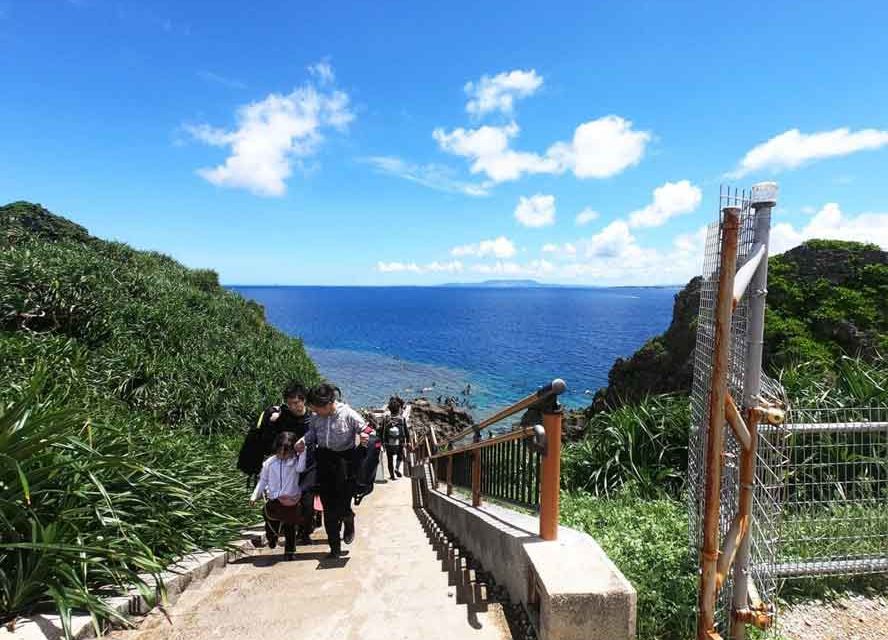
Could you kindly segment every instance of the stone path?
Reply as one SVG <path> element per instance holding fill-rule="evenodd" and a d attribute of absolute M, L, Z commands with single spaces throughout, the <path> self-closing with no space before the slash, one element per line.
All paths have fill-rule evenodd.
<path fill-rule="evenodd" d="M 116 631 L 110 636 L 116 640 L 205 639 L 282 640 L 296 637 L 353 640 L 403 640 L 421 638 L 425 640 L 498 639 L 511 638 L 500 604 L 457 604 L 456 587 L 448 585 L 448 578 L 411 506 L 410 480 L 404 478 L 381 485 L 356 509 L 357 534 L 348 556 L 339 560 L 323 560 L 328 549 L 322 529 L 314 533 L 314 546 L 298 546 L 296 561 L 284 562 L 282 550 L 260 549 L 213 573 L 198 585 L 191 585 L 167 611 L 154 610 L 136 629 Z"/>

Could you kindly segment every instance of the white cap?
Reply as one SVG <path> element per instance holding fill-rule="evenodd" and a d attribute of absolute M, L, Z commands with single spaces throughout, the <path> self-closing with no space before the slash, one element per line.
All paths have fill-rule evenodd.
<path fill-rule="evenodd" d="M 752 186 L 751 205 L 764 204 L 776 205 L 778 192 L 778 184 L 775 182 L 762 182 Z"/>

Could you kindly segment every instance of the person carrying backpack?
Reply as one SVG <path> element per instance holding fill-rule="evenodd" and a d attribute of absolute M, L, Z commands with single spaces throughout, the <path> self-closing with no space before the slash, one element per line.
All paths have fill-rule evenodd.
<path fill-rule="evenodd" d="M 390 479 L 395 480 L 402 476 L 402 472 L 405 448 L 408 441 L 408 434 L 406 421 L 403 415 L 403 401 L 396 397 L 391 397 L 388 403 L 389 415 L 383 424 L 383 442 L 385 449 Z"/>

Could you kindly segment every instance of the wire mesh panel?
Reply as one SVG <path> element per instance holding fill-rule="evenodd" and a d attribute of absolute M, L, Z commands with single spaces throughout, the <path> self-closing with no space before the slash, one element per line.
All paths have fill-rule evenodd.
<path fill-rule="evenodd" d="M 705 486 L 705 455 L 709 421 L 709 398 L 712 376 L 713 353 L 715 345 L 715 311 L 719 277 L 722 211 L 725 206 L 740 207 L 740 227 L 737 248 L 737 267 L 741 267 L 752 254 L 756 215 L 750 205 L 751 193 L 723 187 L 719 194 L 719 221 L 708 226 L 703 263 L 703 281 L 700 288 L 700 310 L 697 320 L 697 340 L 694 352 L 694 378 L 691 394 L 691 433 L 688 451 L 688 471 L 691 488 L 689 492 L 690 544 L 694 557 L 699 558 L 702 545 L 703 490 Z M 745 296 L 735 308 L 731 320 L 731 346 L 727 372 L 728 392 L 736 399 L 742 398 L 746 364 L 749 306 Z M 726 534 L 737 510 L 739 491 L 738 468 L 740 445 L 729 428 L 724 433 L 724 451 L 721 486 L 721 508 L 719 516 L 719 533 L 721 539 Z M 729 630 L 730 606 L 733 590 L 730 577 L 719 593 L 715 616 L 721 623 L 720 630 L 725 633 Z"/>
<path fill-rule="evenodd" d="M 888 407 L 863 408 L 792 408 L 789 414 L 790 422 L 780 427 L 768 427 L 769 437 L 781 439 L 784 455 L 778 472 L 784 485 L 784 493 L 779 534 L 782 542 L 778 556 L 772 564 L 759 568 L 762 572 L 785 578 L 864 574 L 888 572 Z"/>

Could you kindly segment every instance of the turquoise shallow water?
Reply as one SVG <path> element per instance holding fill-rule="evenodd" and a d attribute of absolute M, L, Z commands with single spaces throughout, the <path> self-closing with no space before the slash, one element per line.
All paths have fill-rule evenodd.
<path fill-rule="evenodd" d="M 593 391 L 607 383 L 607 372 L 617 357 L 625 357 L 668 326 L 676 288 L 600 288 L 370 287 L 231 287 L 264 305 L 269 321 L 287 333 L 302 338 L 323 375 L 340 386 L 347 400 L 355 406 L 376 406 L 396 392 L 407 398 L 422 394 L 430 398 L 453 396 L 472 405 L 475 415 L 483 416 L 524 396 L 556 376 L 566 380 L 570 391 L 562 397 L 564 404 L 575 407 L 587 404 Z M 470 383 L 473 391 L 466 397 L 460 392 Z"/>

